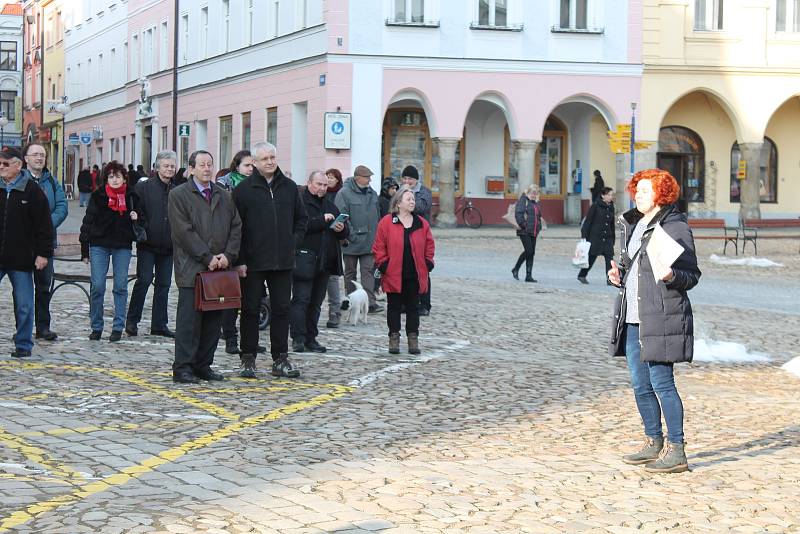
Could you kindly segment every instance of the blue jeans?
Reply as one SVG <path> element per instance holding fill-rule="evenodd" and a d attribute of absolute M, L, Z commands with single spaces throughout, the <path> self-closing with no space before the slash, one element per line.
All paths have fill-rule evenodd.
<path fill-rule="evenodd" d="M 34 319 L 34 291 L 33 276 L 32 272 L 8 270 L 0 269 L 0 281 L 7 274 L 12 286 L 12 294 L 16 324 L 16 332 L 14 337 L 16 349 L 30 351 L 33 347 L 33 340 L 32 336 Z"/>
<path fill-rule="evenodd" d="M 168 327 L 167 309 L 169 292 L 172 278 L 173 258 L 171 254 L 164 255 L 137 248 L 137 278 L 132 291 L 127 317 L 127 326 L 137 326 L 141 318 L 147 292 L 155 277 L 155 285 L 153 294 L 151 322 L 151 331 L 165 331 Z"/>
<path fill-rule="evenodd" d="M 88 204 L 91 194 L 90 192 L 79 192 L 79 207 L 83 207 Z"/>
<path fill-rule="evenodd" d="M 132 254 L 131 249 L 119 248 L 115 249 L 97 246 L 90 246 L 91 285 L 90 292 L 90 315 L 92 331 L 103 331 L 103 308 L 106 285 L 106 277 L 108 272 L 110 260 L 113 260 L 113 286 L 114 308 L 113 331 L 122 331 L 124 327 L 127 298 L 127 281 L 129 264 Z"/>
<path fill-rule="evenodd" d="M 626 356 L 637 407 L 643 422 L 646 436 L 653 438 L 659 438 L 663 437 L 661 419 L 662 412 L 668 429 L 667 439 L 673 443 L 684 443 L 683 422 L 683 404 L 675 386 L 672 363 L 643 362 L 640 360 L 639 325 L 627 323 L 626 328 Z"/>

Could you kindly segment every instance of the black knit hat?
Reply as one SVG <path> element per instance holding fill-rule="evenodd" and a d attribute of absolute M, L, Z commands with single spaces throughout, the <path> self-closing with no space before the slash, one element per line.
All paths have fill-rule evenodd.
<path fill-rule="evenodd" d="M 25 161 L 24 160 L 22 153 L 17 149 L 13 147 L 3 147 L 0 153 L 0 159 L 10 159 L 15 158 L 21 161 Z"/>
<path fill-rule="evenodd" d="M 407 165 L 403 170 L 400 177 L 406 177 L 413 178 L 419 181 L 419 174 L 417 168 L 411 165 Z"/>

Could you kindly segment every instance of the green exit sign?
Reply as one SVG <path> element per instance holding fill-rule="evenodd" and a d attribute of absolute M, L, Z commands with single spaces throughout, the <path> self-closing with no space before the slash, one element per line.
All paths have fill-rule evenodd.
<path fill-rule="evenodd" d="M 180 124 L 178 127 L 178 133 L 179 137 L 190 137 L 190 125 L 188 124 Z"/>

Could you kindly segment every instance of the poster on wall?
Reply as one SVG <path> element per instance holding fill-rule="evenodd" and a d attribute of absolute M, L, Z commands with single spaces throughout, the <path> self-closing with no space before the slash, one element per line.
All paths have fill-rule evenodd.
<path fill-rule="evenodd" d="M 350 150 L 351 146 L 351 113 L 339 113 L 325 112 L 324 117 L 325 130 L 324 143 L 324 149 Z"/>
<path fill-rule="evenodd" d="M 560 145 L 561 139 L 557 137 L 551 137 L 547 139 L 547 171 L 546 184 L 545 188 L 547 193 L 552 194 L 558 194 L 560 189 L 560 170 L 561 154 Z"/>

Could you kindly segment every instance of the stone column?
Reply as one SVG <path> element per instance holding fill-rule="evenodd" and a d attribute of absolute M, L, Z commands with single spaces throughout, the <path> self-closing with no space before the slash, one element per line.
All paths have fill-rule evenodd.
<path fill-rule="evenodd" d="M 742 159 L 746 161 L 746 178 L 740 182 L 740 192 L 741 190 L 740 202 L 739 219 L 756 218 L 761 218 L 760 205 L 759 183 L 760 177 L 760 157 L 763 143 L 739 143 L 739 147 Z"/>
<path fill-rule="evenodd" d="M 145 166 L 148 171 L 151 169 L 157 154 L 164 149 L 161 145 L 161 134 L 160 121 L 158 116 L 154 116 L 151 121 L 153 138 L 151 146 L 151 161 L 146 164 Z"/>
<path fill-rule="evenodd" d="M 529 186 L 535 182 L 534 172 L 535 170 L 535 156 L 537 147 L 539 142 L 531 140 L 514 140 L 514 147 L 516 154 L 518 185 L 518 193 L 520 194 Z"/>
<path fill-rule="evenodd" d="M 445 228 L 455 227 L 456 223 L 455 210 L 454 172 L 455 168 L 455 151 L 461 138 L 444 138 L 440 137 L 435 139 L 438 145 L 440 161 L 439 168 L 439 211 L 437 217 L 437 226 Z M 462 169 L 462 181 L 464 178 L 464 170 Z"/>

